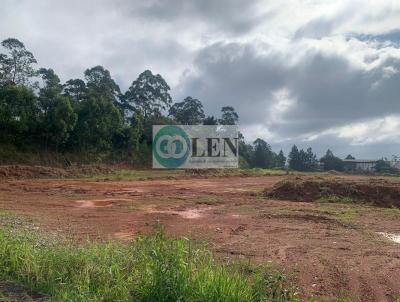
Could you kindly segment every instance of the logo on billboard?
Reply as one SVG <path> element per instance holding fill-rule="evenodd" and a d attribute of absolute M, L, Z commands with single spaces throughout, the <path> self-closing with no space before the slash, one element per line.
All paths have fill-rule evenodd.
<path fill-rule="evenodd" d="M 153 126 L 153 168 L 166 168 L 170 169 L 181 168 L 238 168 L 238 133 L 237 126 L 208 126 L 174 125 L 164 125 L 162 126 Z"/>

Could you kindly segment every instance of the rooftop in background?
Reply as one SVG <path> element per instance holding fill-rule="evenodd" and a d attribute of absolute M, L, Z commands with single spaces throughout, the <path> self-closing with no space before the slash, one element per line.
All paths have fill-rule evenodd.
<path fill-rule="evenodd" d="M 347 162 L 352 163 L 350 162 L 357 163 L 374 163 L 378 161 L 379 160 L 375 160 L 359 159 L 345 159 L 342 161 Z"/>

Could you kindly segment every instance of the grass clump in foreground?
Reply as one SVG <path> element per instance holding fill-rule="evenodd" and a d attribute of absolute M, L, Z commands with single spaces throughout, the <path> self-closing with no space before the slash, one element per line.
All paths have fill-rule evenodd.
<path fill-rule="evenodd" d="M 36 236 L 0 230 L 0 280 L 12 282 L 23 285 L 35 291 L 46 294 L 50 301 L 227 301 L 298 301 L 296 295 L 285 287 L 285 278 L 268 270 L 259 268 L 255 270 L 246 271 L 236 266 L 226 266 L 218 265 L 207 250 L 193 247 L 190 241 L 185 239 L 177 240 L 167 238 L 161 230 L 154 235 L 140 237 L 130 244 L 112 242 L 104 243 L 87 243 L 83 245 L 70 244 L 54 241 L 45 242 Z"/>

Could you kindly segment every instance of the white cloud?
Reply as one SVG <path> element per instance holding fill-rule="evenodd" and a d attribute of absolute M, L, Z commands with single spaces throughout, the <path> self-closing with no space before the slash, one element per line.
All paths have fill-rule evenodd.
<path fill-rule="evenodd" d="M 199 98 L 205 105 L 207 114 L 219 115 L 220 106 L 233 104 L 239 113 L 245 135 L 252 140 L 259 136 L 279 145 L 300 142 L 321 145 L 335 142 L 344 149 L 345 144 L 353 146 L 371 146 L 365 149 L 375 157 L 398 147 L 400 108 L 398 98 L 398 88 L 400 84 L 400 2 L 396 0 L 369 1 L 359 0 L 287 0 L 284 4 L 279 0 L 242 1 L 238 0 L 148 0 L 115 0 L 64 1 L 50 0 L 3 0 L 0 15 L 0 38 L 17 37 L 35 54 L 40 66 L 53 68 L 64 81 L 70 78 L 82 77 L 84 69 L 100 64 L 105 66 L 124 90 L 146 68 L 163 75 L 171 87 L 173 96 L 179 99 L 188 95 Z"/>

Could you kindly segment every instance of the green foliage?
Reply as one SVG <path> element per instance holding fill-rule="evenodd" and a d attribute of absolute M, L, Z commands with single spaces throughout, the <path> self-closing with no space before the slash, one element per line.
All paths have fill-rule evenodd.
<path fill-rule="evenodd" d="M 252 159 L 254 150 L 252 145 L 248 144 L 244 141 L 244 137 L 242 133 L 239 132 L 239 136 L 238 134 L 239 140 L 238 142 L 239 146 L 239 167 L 242 168 L 251 168 L 252 164 Z"/>
<path fill-rule="evenodd" d="M 84 74 L 86 81 L 86 85 L 88 92 L 91 97 L 102 97 L 110 99 L 114 104 L 118 104 L 121 94 L 119 86 L 115 82 L 111 77 L 110 72 L 102 66 L 99 65 L 86 70 Z M 79 83 L 75 83 L 79 85 Z"/>
<path fill-rule="evenodd" d="M 280 168 L 284 168 L 286 163 L 286 158 L 282 150 L 280 150 L 280 151 L 276 158 L 276 167 Z"/>
<path fill-rule="evenodd" d="M 0 53 L 0 86 L 9 85 L 27 85 L 29 79 L 35 75 L 35 71 L 32 66 L 33 64 L 37 63 L 37 62 L 32 53 L 27 50 L 22 42 L 14 38 L 9 38 L 1 42 L 2 47 L 8 52 L 6 53 Z"/>
<path fill-rule="evenodd" d="M 386 174 L 392 174 L 394 175 L 399 173 L 399 170 L 391 166 L 387 160 L 381 159 L 382 160 L 378 160 L 375 165 L 375 171 L 379 173 Z"/>
<path fill-rule="evenodd" d="M 80 103 L 78 108 L 78 121 L 72 135 L 78 148 L 82 150 L 93 151 L 92 152 L 109 150 L 112 146 L 112 139 L 115 133 L 119 132 L 123 126 L 123 121 L 121 113 L 113 103 L 107 97 L 100 97 L 98 98 L 90 97 L 89 100 Z"/>
<path fill-rule="evenodd" d="M 63 93 L 66 97 L 67 96 L 76 102 L 82 101 L 83 100 L 87 98 L 88 92 L 86 85 L 84 81 L 80 79 L 69 79 L 63 86 Z"/>
<path fill-rule="evenodd" d="M 181 102 L 173 104 L 169 110 L 169 115 L 175 119 L 179 124 L 188 125 L 194 125 L 201 124 L 203 121 L 205 116 L 202 103 L 199 100 L 191 98 L 192 97 L 188 96 Z"/>
<path fill-rule="evenodd" d="M 312 148 L 308 148 L 305 152 L 303 149 L 299 150 L 296 145 L 294 145 L 291 150 L 291 151 L 288 156 L 289 166 L 289 168 L 294 170 L 301 171 L 313 171 L 317 170 L 318 162 L 318 161 L 315 154 L 313 153 Z"/>
<path fill-rule="evenodd" d="M 205 249 L 195 247 L 191 241 L 185 239 L 179 240 L 168 239 L 161 230 L 153 236 L 141 237 L 129 244 L 122 244 L 114 242 L 102 243 L 88 243 L 80 245 L 70 242 L 61 242 L 53 240 L 44 240 L 29 234 L 11 232 L 0 230 L 0 277 L 26 286 L 31 289 L 47 294 L 52 301 L 198 301 L 298 301 L 297 297 L 286 287 L 285 276 L 265 268 L 260 268 L 252 272 L 244 272 L 231 267 L 221 266 L 214 261 L 212 255 Z"/>
<path fill-rule="evenodd" d="M 245 143 L 243 135 L 239 132 L 239 156 L 240 154 L 239 164 L 241 168 L 258 168 L 267 169 L 275 168 L 282 169 L 285 167 L 286 159 L 282 150 L 277 154 L 271 150 L 271 146 L 266 142 L 259 138 L 254 141 L 252 145 Z"/>
<path fill-rule="evenodd" d="M 38 114 L 37 98 L 31 90 L 22 86 L 11 86 L 0 87 L 0 141 L 4 143 L 13 143 L 17 145 L 31 142 L 31 135 L 34 131 L 36 127 Z"/>
<path fill-rule="evenodd" d="M 301 163 L 300 154 L 298 149 L 296 145 L 293 145 L 291 151 L 288 156 L 289 166 L 290 169 L 297 170 L 301 170 Z"/>
<path fill-rule="evenodd" d="M 68 139 L 74 128 L 77 121 L 77 115 L 74 111 L 71 104 L 69 99 L 62 96 L 60 96 L 55 99 L 55 103 L 53 105 L 49 110 L 44 118 L 43 123 L 42 134 L 45 135 L 46 141 L 47 140 L 57 148 L 62 144 L 67 142 Z"/>
<path fill-rule="evenodd" d="M 87 69 L 84 73 L 84 79 L 71 79 L 63 84 L 53 69 L 41 68 L 36 72 L 32 67 L 36 62 L 33 54 L 26 50 L 24 44 L 16 39 L 8 39 L 1 42 L 5 52 L 0 54 L 0 143 L 20 148 L 25 147 L 31 151 L 81 154 L 87 158 L 97 158 L 101 160 L 121 161 L 142 167 L 148 167 L 151 159 L 152 126 L 173 124 L 238 125 L 239 117 L 234 108 L 229 106 L 221 107 L 221 117 L 205 116 L 203 106 L 200 100 L 190 97 L 171 106 L 170 88 L 162 76 L 147 70 L 140 74 L 124 94 L 113 79 L 109 71 L 100 65 Z M 258 138 L 253 145 L 245 143 L 242 134 L 239 143 L 240 166 L 247 168 L 281 168 L 285 166 L 286 159 L 282 151 L 277 155 L 266 142 Z M 306 151 L 300 150 L 289 155 L 289 164 L 292 169 L 303 171 L 311 171 L 316 169 L 316 158 L 311 149 Z M 33 75 L 39 75 L 41 79 L 40 83 L 31 83 Z M 28 87 L 36 87 L 35 92 Z M 165 116 L 169 108 L 169 116 Z"/>
<path fill-rule="evenodd" d="M 147 70 L 142 73 L 139 76 L 131 85 L 125 94 L 124 99 L 126 109 L 131 111 L 140 110 L 146 118 L 154 116 L 161 116 L 163 110 L 167 110 L 170 106 L 172 102 L 171 96 L 169 94 L 170 88 L 160 74 L 155 75 L 154 76 L 150 70 Z"/>
<path fill-rule="evenodd" d="M 203 123 L 203 125 L 218 125 L 218 120 L 213 116 L 206 116 L 208 117 L 204 118 Z"/>
<path fill-rule="evenodd" d="M 275 166 L 275 158 L 273 153 L 269 144 L 263 140 L 258 138 L 253 142 L 254 148 L 253 146 L 254 152 L 252 161 L 252 165 L 253 167 L 266 168 L 271 168 Z"/>
<path fill-rule="evenodd" d="M 343 171 L 344 167 L 343 161 L 339 158 L 335 156 L 334 155 L 332 151 L 328 149 L 325 155 L 320 160 L 320 161 L 323 165 L 325 171 L 335 170 L 338 171 Z"/>
<path fill-rule="evenodd" d="M 39 91 L 38 103 L 40 111 L 39 118 L 39 127 L 40 135 L 44 140 L 44 145 L 46 148 L 50 145 L 55 147 L 57 149 L 62 144 L 66 142 L 75 126 L 77 119 L 77 115 L 74 111 L 69 98 L 61 95 L 62 90 L 62 86 L 59 78 L 52 69 L 48 69 L 40 68 L 39 73 L 42 77 L 44 85 Z"/>
<path fill-rule="evenodd" d="M 222 107 L 221 112 L 222 113 L 221 117 L 219 121 L 219 124 L 224 125 L 235 125 L 237 124 L 239 120 L 239 116 L 238 115 L 235 111 L 233 107 L 229 106 L 224 106 L 226 107 Z"/>
<path fill-rule="evenodd" d="M 42 111 L 47 111 L 49 106 L 51 107 L 52 100 L 57 96 L 61 94 L 62 90 L 62 86 L 59 78 L 52 69 L 40 68 L 38 74 L 42 77 L 43 83 L 43 87 L 39 91 L 39 100 L 41 107 Z"/>

